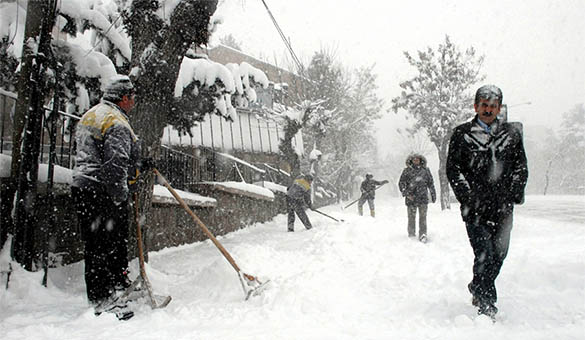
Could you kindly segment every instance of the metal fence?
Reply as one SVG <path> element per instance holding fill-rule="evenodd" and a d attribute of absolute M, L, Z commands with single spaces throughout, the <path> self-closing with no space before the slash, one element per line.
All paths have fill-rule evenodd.
<path fill-rule="evenodd" d="M 192 184 L 205 181 L 245 181 L 249 183 L 265 180 L 278 180 L 283 183 L 289 182 L 283 172 L 279 172 L 278 165 L 268 164 L 249 164 L 229 155 L 218 152 L 213 148 L 203 145 L 176 145 L 170 146 L 162 144 L 160 156 L 157 160 L 157 166 L 173 187 L 178 189 L 189 190 Z M 52 157 L 52 164 L 71 169 L 75 166 L 75 125 L 81 118 L 58 110 L 57 118 L 49 119 L 53 110 L 45 107 L 45 114 L 42 120 L 40 163 L 50 163 L 48 157 Z M 13 145 L 13 119 L 17 95 L 0 89 L 0 153 L 11 156 Z M 51 139 L 50 132 L 52 127 L 56 128 L 55 138 Z M 233 135 L 230 131 L 229 137 L 233 140 Z"/>
<path fill-rule="evenodd" d="M 45 107 L 45 113 L 42 118 L 41 142 L 40 163 L 48 163 L 50 157 L 52 157 L 53 164 L 59 165 L 71 169 L 74 165 L 74 157 L 75 153 L 74 148 L 73 133 L 75 125 L 79 117 L 59 111 L 56 117 L 50 117 L 53 112 L 51 108 Z M 16 103 L 16 94 L 9 92 L 0 89 L 0 152 L 3 154 L 11 155 L 13 146 L 13 120 Z M 51 131 L 53 127 L 55 132 L 54 141 L 51 137 Z"/>

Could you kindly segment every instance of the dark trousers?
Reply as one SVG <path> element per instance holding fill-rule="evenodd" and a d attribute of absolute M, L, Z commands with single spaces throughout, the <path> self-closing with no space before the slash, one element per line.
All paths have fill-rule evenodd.
<path fill-rule="evenodd" d="M 87 295 L 90 302 L 97 303 L 111 295 L 116 288 L 121 289 L 126 283 L 126 278 L 128 263 L 128 203 L 124 202 L 116 206 L 108 195 L 94 191 L 72 187 L 72 195 L 76 205 L 80 233 L 85 246 L 85 276 Z"/>
<path fill-rule="evenodd" d="M 305 203 L 301 200 L 296 200 L 291 198 L 287 196 L 288 225 L 288 231 L 294 231 L 295 213 L 296 213 L 301 221 L 307 229 L 311 229 L 312 227 L 311 223 L 305 211 L 304 207 Z"/>
<path fill-rule="evenodd" d="M 465 223 L 469 239 L 474 252 L 473 279 L 469 287 L 470 291 L 481 302 L 491 304 L 495 304 L 497 297 L 495 282 L 508 251 L 512 226 L 512 213 L 506 216 L 498 223 L 489 221 L 484 223 L 474 222 Z"/>
<path fill-rule="evenodd" d="M 418 208 L 419 216 L 419 236 L 427 234 L 427 212 L 428 204 L 422 204 L 420 205 L 407 205 L 408 224 L 407 227 L 409 236 L 416 236 L 416 213 Z"/>

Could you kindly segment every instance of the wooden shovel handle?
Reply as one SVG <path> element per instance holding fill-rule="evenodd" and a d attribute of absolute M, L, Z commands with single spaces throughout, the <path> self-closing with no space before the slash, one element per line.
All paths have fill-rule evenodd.
<path fill-rule="evenodd" d="M 228 252 L 215 237 L 209 230 L 205 225 L 189 207 L 173 188 L 169 184 L 156 168 L 153 170 L 156 175 L 158 175 L 162 183 L 169 191 L 175 198 L 183 208 L 192 218 L 196 223 L 203 231 L 207 236 L 215 245 L 220 251 L 232 266 L 238 273 L 242 271 L 240 269 L 237 265 L 234 260 Z"/>

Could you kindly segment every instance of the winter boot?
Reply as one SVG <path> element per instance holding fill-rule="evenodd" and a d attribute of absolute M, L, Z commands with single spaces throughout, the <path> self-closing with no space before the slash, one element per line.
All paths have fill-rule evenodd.
<path fill-rule="evenodd" d="M 101 315 L 103 312 L 107 313 L 111 313 L 115 315 L 119 320 L 127 320 L 133 317 L 134 313 L 128 306 L 126 301 L 115 301 L 113 296 L 100 302 L 94 305 L 94 314 L 97 316 Z"/>
<path fill-rule="evenodd" d="M 371 217 L 375 217 L 375 210 L 373 209 L 370 210 Z"/>
<path fill-rule="evenodd" d="M 492 303 L 482 302 L 479 307 L 478 314 L 479 315 L 485 315 L 489 317 L 494 321 L 495 321 L 495 317 L 498 311 L 497 307 L 493 304 Z"/>
<path fill-rule="evenodd" d="M 421 236 L 420 234 L 419 241 L 423 243 L 427 243 L 428 240 L 426 234 L 422 234 Z"/>

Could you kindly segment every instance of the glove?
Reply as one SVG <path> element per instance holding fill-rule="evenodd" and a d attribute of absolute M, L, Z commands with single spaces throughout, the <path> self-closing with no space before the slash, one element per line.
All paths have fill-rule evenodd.
<path fill-rule="evenodd" d="M 386 184 L 390 182 L 388 180 L 384 180 L 383 179 L 382 184 Z"/>
<path fill-rule="evenodd" d="M 141 172 L 146 172 L 150 171 L 155 168 L 156 168 L 156 163 L 154 159 L 150 157 L 145 157 L 140 160 L 139 168 Z"/>

